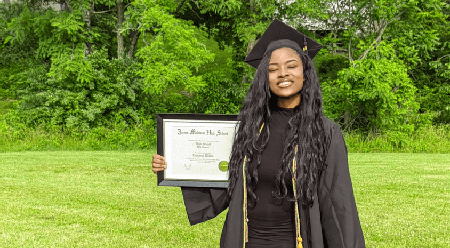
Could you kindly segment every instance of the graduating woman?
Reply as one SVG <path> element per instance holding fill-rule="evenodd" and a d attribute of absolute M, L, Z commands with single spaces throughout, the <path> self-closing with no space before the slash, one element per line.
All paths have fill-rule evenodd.
<path fill-rule="evenodd" d="M 238 117 L 239 125 L 233 146 L 229 167 L 229 185 L 228 189 L 182 187 L 182 192 L 189 220 L 192 225 L 211 219 L 229 207 L 223 228 L 219 247 L 236 248 L 240 247 L 315 248 L 365 247 L 364 238 L 359 220 L 348 167 L 347 150 L 340 127 L 335 123 L 323 116 L 321 93 L 317 75 L 311 60 L 323 46 L 280 21 L 274 20 L 244 61 L 257 68 L 255 76 Z M 164 157 L 154 154 L 152 164 L 154 173 L 166 169 Z"/>

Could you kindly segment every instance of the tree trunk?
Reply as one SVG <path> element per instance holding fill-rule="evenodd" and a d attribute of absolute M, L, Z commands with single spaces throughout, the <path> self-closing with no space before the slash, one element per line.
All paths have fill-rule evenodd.
<path fill-rule="evenodd" d="M 138 38 L 139 40 L 140 33 L 137 25 L 136 29 L 132 30 L 130 33 L 130 46 L 127 54 L 127 58 L 132 59 L 134 58 L 134 56 L 137 44 Z"/>
<path fill-rule="evenodd" d="M 91 29 L 91 19 L 94 7 L 94 3 L 93 1 L 89 3 L 89 7 L 88 9 L 84 9 L 82 10 L 83 14 L 83 20 L 86 25 L 86 29 L 89 30 Z M 93 52 L 92 48 L 92 44 L 89 40 L 85 42 L 84 47 L 84 51 L 85 57 L 86 57 Z M 88 38 L 90 38 L 89 36 Z"/>
<path fill-rule="evenodd" d="M 11 4 L 10 0 L 4 0 L 4 4 L 5 4 L 7 10 L 11 9 L 10 8 L 10 4 Z M 10 16 L 8 15 L 7 15 L 8 17 Z"/>
<path fill-rule="evenodd" d="M 332 50 L 333 48 L 332 53 L 334 55 L 336 55 L 337 44 L 335 43 L 333 43 Z M 337 37 L 337 31 L 335 30 L 331 31 L 333 32 L 333 37 L 336 41 Z"/>
<path fill-rule="evenodd" d="M 350 115 L 349 111 L 346 110 L 344 113 L 344 130 L 348 131 L 349 133 L 350 129 Z"/>
<path fill-rule="evenodd" d="M 125 6 L 123 2 L 123 0 L 117 0 L 116 4 L 117 10 L 117 54 L 118 58 L 122 58 L 122 60 L 125 56 L 124 49 L 124 38 L 120 31 L 120 30 L 122 27 L 124 20 L 124 16 Z"/>
<path fill-rule="evenodd" d="M 187 0 L 182 0 L 179 5 L 178 5 L 176 10 L 174 14 L 175 15 L 179 14 L 177 13 L 179 12 L 186 1 Z"/>
<path fill-rule="evenodd" d="M 65 8 L 66 7 L 65 11 L 66 10 L 70 13 L 74 12 L 73 11 L 73 8 L 70 0 L 66 0 L 64 3 L 66 4 Z"/>
<path fill-rule="evenodd" d="M 255 13 L 255 11 L 254 0 L 250 0 L 250 5 L 249 3 L 250 7 L 250 11 L 253 13 Z"/>
<path fill-rule="evenodd" d="M 253 40 L 249 41 L 247 45 L 246 54 L 248 55 L 254 47 L 258 41 L 259 40 Z M 248 79 L 245 73 L 244 73 L 242 77 L 241 83 L 244 84 L 248 83 Z"/>
<path fill-rule="evenodd" d="M 378 130 L 376 124 L 374 124 L 372 128 L 373 129 L 372 131 L 374 136 L 376 137 L 377 135 Z M 377 110 L 375 106 L 373 110 L 374 119 L 376 120 L 377 116 Z"/>

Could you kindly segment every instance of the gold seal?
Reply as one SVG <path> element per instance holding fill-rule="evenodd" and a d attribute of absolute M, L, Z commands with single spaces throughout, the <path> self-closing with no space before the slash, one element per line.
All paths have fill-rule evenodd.
<path fill-rule="evenodd" d="M 228 169 L 228 162 L 226 161 L 223 161 L 219 162 L 219 170 L 223 172 L 226 172 Z"/>

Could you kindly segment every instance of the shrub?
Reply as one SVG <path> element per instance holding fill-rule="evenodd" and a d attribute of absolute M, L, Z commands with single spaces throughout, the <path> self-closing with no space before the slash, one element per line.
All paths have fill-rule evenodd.
<path fill-rule="evenodd" d="M 98 127 L 85 131 L 78 127 L 68 128 L 64 126 L 59 126 L 48 124 L 34 127 L 20 126 L 11 126 L 4 120 L 0 120 L 0 151 L 4 151 L 43 150 L 127 150 L 154 149 L 156 145 L 156 122 L 152 119 L 143 119 L 138 125 L 125 125 L 122 123 L 108 123 L 107 125 Z"/>
<path fill-rule="evenodd" d="M 324 93 L 325 111 L 326 115 L 339 122 L 343 123 L 346 130 L 359 130 L 367 132 L 380 133 L 387 130 L 399 134 L 410 135 L 414 130 L 418 117 L 423 122 L 431 119 L 425 115 L 419 115 L 419 106 L 415 96 L 416 89 L 412 81 L 408 76 L 406 66 L 395 55 L 394 51 L 391 46 L 385 45 L 380 45 L 376 50 L 369 53 L 368 58 L 352 62 L 352 66 L 343 70 L 339 71 L 338 76 L 334 81 L 323 82 L 322 86 Z"/>
<path fill-rule="evenodd" d="M 128 124 L 139 124 L 139 110 L 147 104 L 143 91 L 141 79 L 136 77 L 137 63 L 129 60 L 119 59 L 108 60 L 107 50 L 95 51 L 85 59 L 83 49 L 76 49 L 73 54 L 62 54 L 58 57 L 52 57 L 52 67 L 47 74 L 45 67 L 38 67 L 28 72 L 29 76 L 26 89 L 18 92 L 21 102 L 17 110 L 12 113 L 16 121 L 31 126 L 37 126 L 45 123 L 70 128 L 79 127 L 83 130 L 103 125 L 119 117 Z"/>
<path fill-rule="evenodd" d="M 375 135 L 372 133 L 369 134 L 356 131 L 351 132 L 344 135 L 349 152 L 360 152 L 364 153 L 371 152 L 390 152 L 394 153 L 398 152 L 415 153 L 450 153 L 450 125 L 438 125 L 432 126 L 430 125 L 413 131 L 409 136 L 402 133 L 388 131 L 382 134 Z"/>

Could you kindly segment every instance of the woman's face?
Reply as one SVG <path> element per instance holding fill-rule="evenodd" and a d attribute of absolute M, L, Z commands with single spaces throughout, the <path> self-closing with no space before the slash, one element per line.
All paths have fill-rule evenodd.
<path fill-rule="evenodd" d="M 291 48 L 281 48 L 272 52 L 270 61 L 269 62 L 269 79 L 270 89 L 272 93 L 278 96 L 278 106 L 288 108 L 293 108 L 298 105 L 299 105 L 301 96 L 299 91 L 302 89 L 304 80 L 303 71 L 303 65 L 299 55 Z"/>

